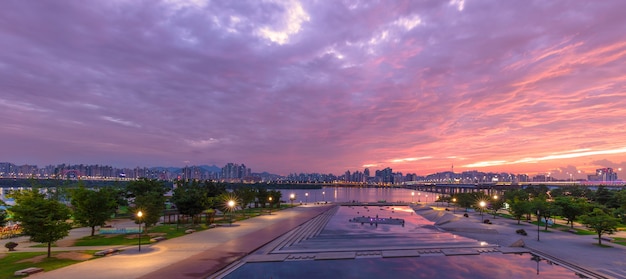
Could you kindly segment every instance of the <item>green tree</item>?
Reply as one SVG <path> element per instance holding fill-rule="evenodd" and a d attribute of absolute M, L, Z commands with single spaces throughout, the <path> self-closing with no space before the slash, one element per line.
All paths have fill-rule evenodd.
<path fill-rule="evenodd" d="M 182 214 L 190 216 L 195 224 L 197 219 L 196 216 L 209 208 L 209 204 L 208 189 L 197 180 L 189 181 L 179 181 L 176 182 L 177 186 L 174 190 L 171 200 L 176 206 L 179 212 Z"/>
<path fill-rule="evenodd" d="M 13 214 L 14 220 L 20 222 L 24 233 L 29 236 L 31 241 L 48 244 L 48 251 L 47 256 L 51 257 L 51 244 L 63 238 L 69 234 L 71 226 L 67 221 L 70 217 L 70 210 L 63 204 L 55 200 L 50 200 L 46 199 L 44 194 L 39 193 L 38 189 L 32 189 L 15 192 L 10 195 L 14 198 L 16 204 L 9 209 Z"/>
<path fill-rule="evenodd" d="M 503 208 L 505 203 L 505 201 L 504 197 L 493 196 L 490 202 L 490 209 L 492 210 L 494 219 L 496 218 L 497 211 Z"/>
<path fill-rule="evenodd" d="M 2 227 L 6 225 L 7 219 L 7 215 L 6 210 L 0 210 L 0 227 Z"/>
<path fill-rule="evenodd" d="M 165 203 L 166 199 L 164 195 L 167 191 L 169 189 L 165 187 L 164 182 L 159 180 L 142 178 L 143 179 L 132 181 L 126 186 L 126 196 L 132 202 L 131 210 L 134 212 L 142 211 L 143 215 L 141 219 L 136 221 L 138 223 L 145 223 L 146 227 L 146 230 L 151 226 L 155 225 L 159 220 L 162 213 L 165 207 Z"/>
<path fill-rule="evenodd" d="M 619 223 L 619 219 L 613 217 L 606 213 L 600 208 L 595 208 L 592 212 L 586 215 L 581 216 L 582 223 L 593 230 L 598 234 L 598 244 L 601 245 L 602 237 L 603 234 L 613 234 L 617 229 Z"/>
<path fill-rule="evenodd" d="M 606 207 L 615 208 L 619 206 L 616 203 L 615 195 L 616 191 L 613 191 L 608 189 L 604 186 L 599 186 L 597 190 L 594 192 L 593 196 L 593 200 L 597 203 Z"/>
<path fill-rule="evenodd" d="M 530 214 L 532 209 L 531 210 L 531 205 L 529 201 L 524 199 L 520 199 L 519 197 L 513 197 L 513 200 L 508 200 L 509 206 L 509 211 L 514 218 L 518 221 L 518 225 L 521 222 L 521 218 L 528 214 Z"/>
<path fill-rule="evenodd" d="M 265 208 L 266 203 L 269 202 L 269 197 L 270 197 L 269 193 L 267 189 L 263 187 L 257 187 L 256 190 L 256 202 L 259 203 L 262 208 Z M 271 208 L 271 203 L 270 206 Z"/>
<path fill-rule="evenodd" d="M 244 216 L 245 216 L 245 212 L 247 207 L 249 207 L 250 203 L 253 203 L 256 198 L 256 191 L 252 187 L 246 186 L 242 186 L 244 187 L 239 187 L 234 190 L 234 194 L 238 197 L 240 203 L 240 207 L 242 208 Z"/>
<path fill-rule="evenodd" d="M 457 201 L 458 206 L 466 209 L 465 210 L 466 212 L 468 208 L 472 207 L 475 203 L 475 197 L 473 196 L 469 193 L 460 193 L 456 195 Z"/>
<path fill-rule="evenodd" d="M 574 226 L 574 221 L 587 210 L 588 207 L 587 200 L 583 198 L 579 198 L 567 196 L 563 196 L 555 198 L 554 204 L 559 208 L 560 215 L 564 217 L 569 223 L 571 228 L 575 227 Z"/>
<path fill-rule="evenodd" d="M 554 215 L 558 213 L 558 207 L 553 204 L 553 203 L 548 201 L 544 199 L 540 196 L 533 199 L 531 203 L 532 211 L 533 213 L 537 214 L 538 223 L 539 221 L 540 223 L 542 219 L 545 220 L 545 226 L 544 230 L 547 231 L 548 229 L 548 220 Z"/>
<path fill-rule="evenodd" d="M 2 227 L 6 225 L 7 219 L 7 214 L 6 210 L 2 209 L 0 209 L 0 227 Z M 0 200 L 0 206 L 4 206 L 6 205 L 4 201 Z"/>
<path fill-rule="evenodd" d="M 115 213 L 118 207 L 117 200 L 118 193 L 113 189 L 109 188 L 102 188 L 95 190 L 86 189 L 82 184 L 77 188 L 70 190 L 71 205 L 73 206 L 75 220 L 80 224 L 91 228 L 91 236 L 94 236 L 96 226 L 102 226 L 106 224 L 106 221 L 110 220 Z"/>
<path fill-rule="evenodd" d="M 223 194 L 227 193 L 226 187 L 224 183 L 216 183 L 208 180 L 204 182 L 204 183 L 207 190 L 207 194 L 209 202 L 209 208 L 214 209 L 212 210 L 220 209 L 223 204 L 223 201 L 221 197 Z"/>
<path fill-rule="evenodd" d="M 277 190 L 273 190 L 269 191 L 269 196 L 272 197 L 272 200 L 270 204 L 270 207 L 276 207 L 280 208 L 280 203 L 282 196 L 282 192 L 281 192 Z"/>

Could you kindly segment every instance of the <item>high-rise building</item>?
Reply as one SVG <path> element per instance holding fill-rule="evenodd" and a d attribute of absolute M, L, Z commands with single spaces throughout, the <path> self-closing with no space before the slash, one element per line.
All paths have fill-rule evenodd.
<path fill-rule="evenodd" d="M 596 169 L 596 171 L 595 175 L 589 175 L 588 178 L 589 181 L 616 181 L 618 180 L 617 173 L 614 172 L 612 168 L 603 168 L 599 169 Z"/>

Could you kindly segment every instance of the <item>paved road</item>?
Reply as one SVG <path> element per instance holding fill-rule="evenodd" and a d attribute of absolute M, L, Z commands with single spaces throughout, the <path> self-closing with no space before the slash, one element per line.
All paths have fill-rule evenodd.
<path fill-rule="evenodd" d="M 90 278 L 94 279 L 117 278 L 205 278 L 236 260 L 252 252 L 258 248 L 301 224 L 329 209 L 329 206 L 315 205 L 310 204 L 280 211 L 235 223 L 231 226 L 223 226 L 164 241 L 147 246 L 143 246 L 140 253 L 136 246 L 129 247 L 122 253 L 95 260 L 83 262 L 63 268 L 30 276 L 29 278 Z"/>

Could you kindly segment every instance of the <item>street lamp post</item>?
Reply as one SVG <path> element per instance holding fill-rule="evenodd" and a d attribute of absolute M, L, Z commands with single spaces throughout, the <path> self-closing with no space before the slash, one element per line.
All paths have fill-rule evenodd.
<path fill-rule="evenodd" d="M 415 192 L 411 192 L 412 199 L 411 202 L 412 204 L 414 202 L 414 198 Z"/>
<path fill-rule="evenodd" d="M 494 195 L 493 198 L 495 202 L 494 202 L 493 206 L 494 212 L 493 211 L 493 216 L 494 220 L 496 218 L 497 210 L 496 211 L 497 206 L 494 204 L 497 203 L 499 197 L 497 196 L 499 195 Z"/>
<path fill-rule="evenodd" d="M 453 214 L 455 214 L 456 204 L 456 198 L 453 198 L 452 200 L 454 205 L 453 206 Z"/>
<path fill-rule="evenodd" d="M 418 203 L 421 203 L 421 192 L 418 192 Z"/>
<path fill-rule="evenodd" d="M 484 222 L 484 218 L 483 213 L 484 208 L 486 205 L 487 204 L 483 201 L 480 201 L 479 205 L 481 210 L 480 209 L 481 213 L 481 222 Z"/>
<path fill-rule="evenodd" d="M 231 226 L 232 226 L 233 216 L 234 209 L 235 203 L 233 200 L 229 200 L 228 202 L 228 206 L 230 210 L 231 214 L 230 219 L 229 217 L 230 225 Z"/>
<path fill-rule="evenodd" d="M 138 250 L 141 251 L 141 218 L 143 214 L 142 211 L 138 211 L 137 214 L 138 221 L 139 225 L 138 236 Z"/>
<path fill-rule="evenodd" d="M 272 202 L 272 198 L 270 195 L 269 200 L 269 215 L 271 215 Z"/>
<path fill-rule="evenodd" d="M 325 191 L 322 192 L 324 203 L 326 202 L 325 197 Z"/>
<path fill-rule="evenodd" d="M 293 194 L 290 194 L 291 207 L 293 207 L 293 202 L 295 199 L 295 194 L 291 193 Z"/>
<path fill-rule="evenodd" d="M 540 217 L 540 210 L 537 210 L 537 219 L 538 217 L 537 226 L 537 241 L 540 241 L 540 223 L 539 225 Z"/>
<path fill-rule="evenodd" d="M 308 194 L 309 196 L 308 192 L 306 193 L 305 194 L 305 206 L 308 202 Z"/>

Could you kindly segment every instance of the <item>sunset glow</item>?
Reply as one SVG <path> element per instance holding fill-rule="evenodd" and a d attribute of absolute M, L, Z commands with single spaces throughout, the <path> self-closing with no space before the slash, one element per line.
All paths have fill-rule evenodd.
<path fill-rule="evenodd" d="M 0 10 L 0 129 L 0 161 L 21 164 L 106 164 L 120 167 L 246 164 L 255 172 L 266 171 L 284 175 L 294 172 L 340 173 L 357 170 L 390 168 L 403 173 L 427 174 L 436 172 L 476 170 L 551 175 L 558 178 L 584 178 L 599 168 L 611 166 L 622 180 L 626 166 L 626 40 L 626 1 L 339 1 L 7 1 Z"/>

